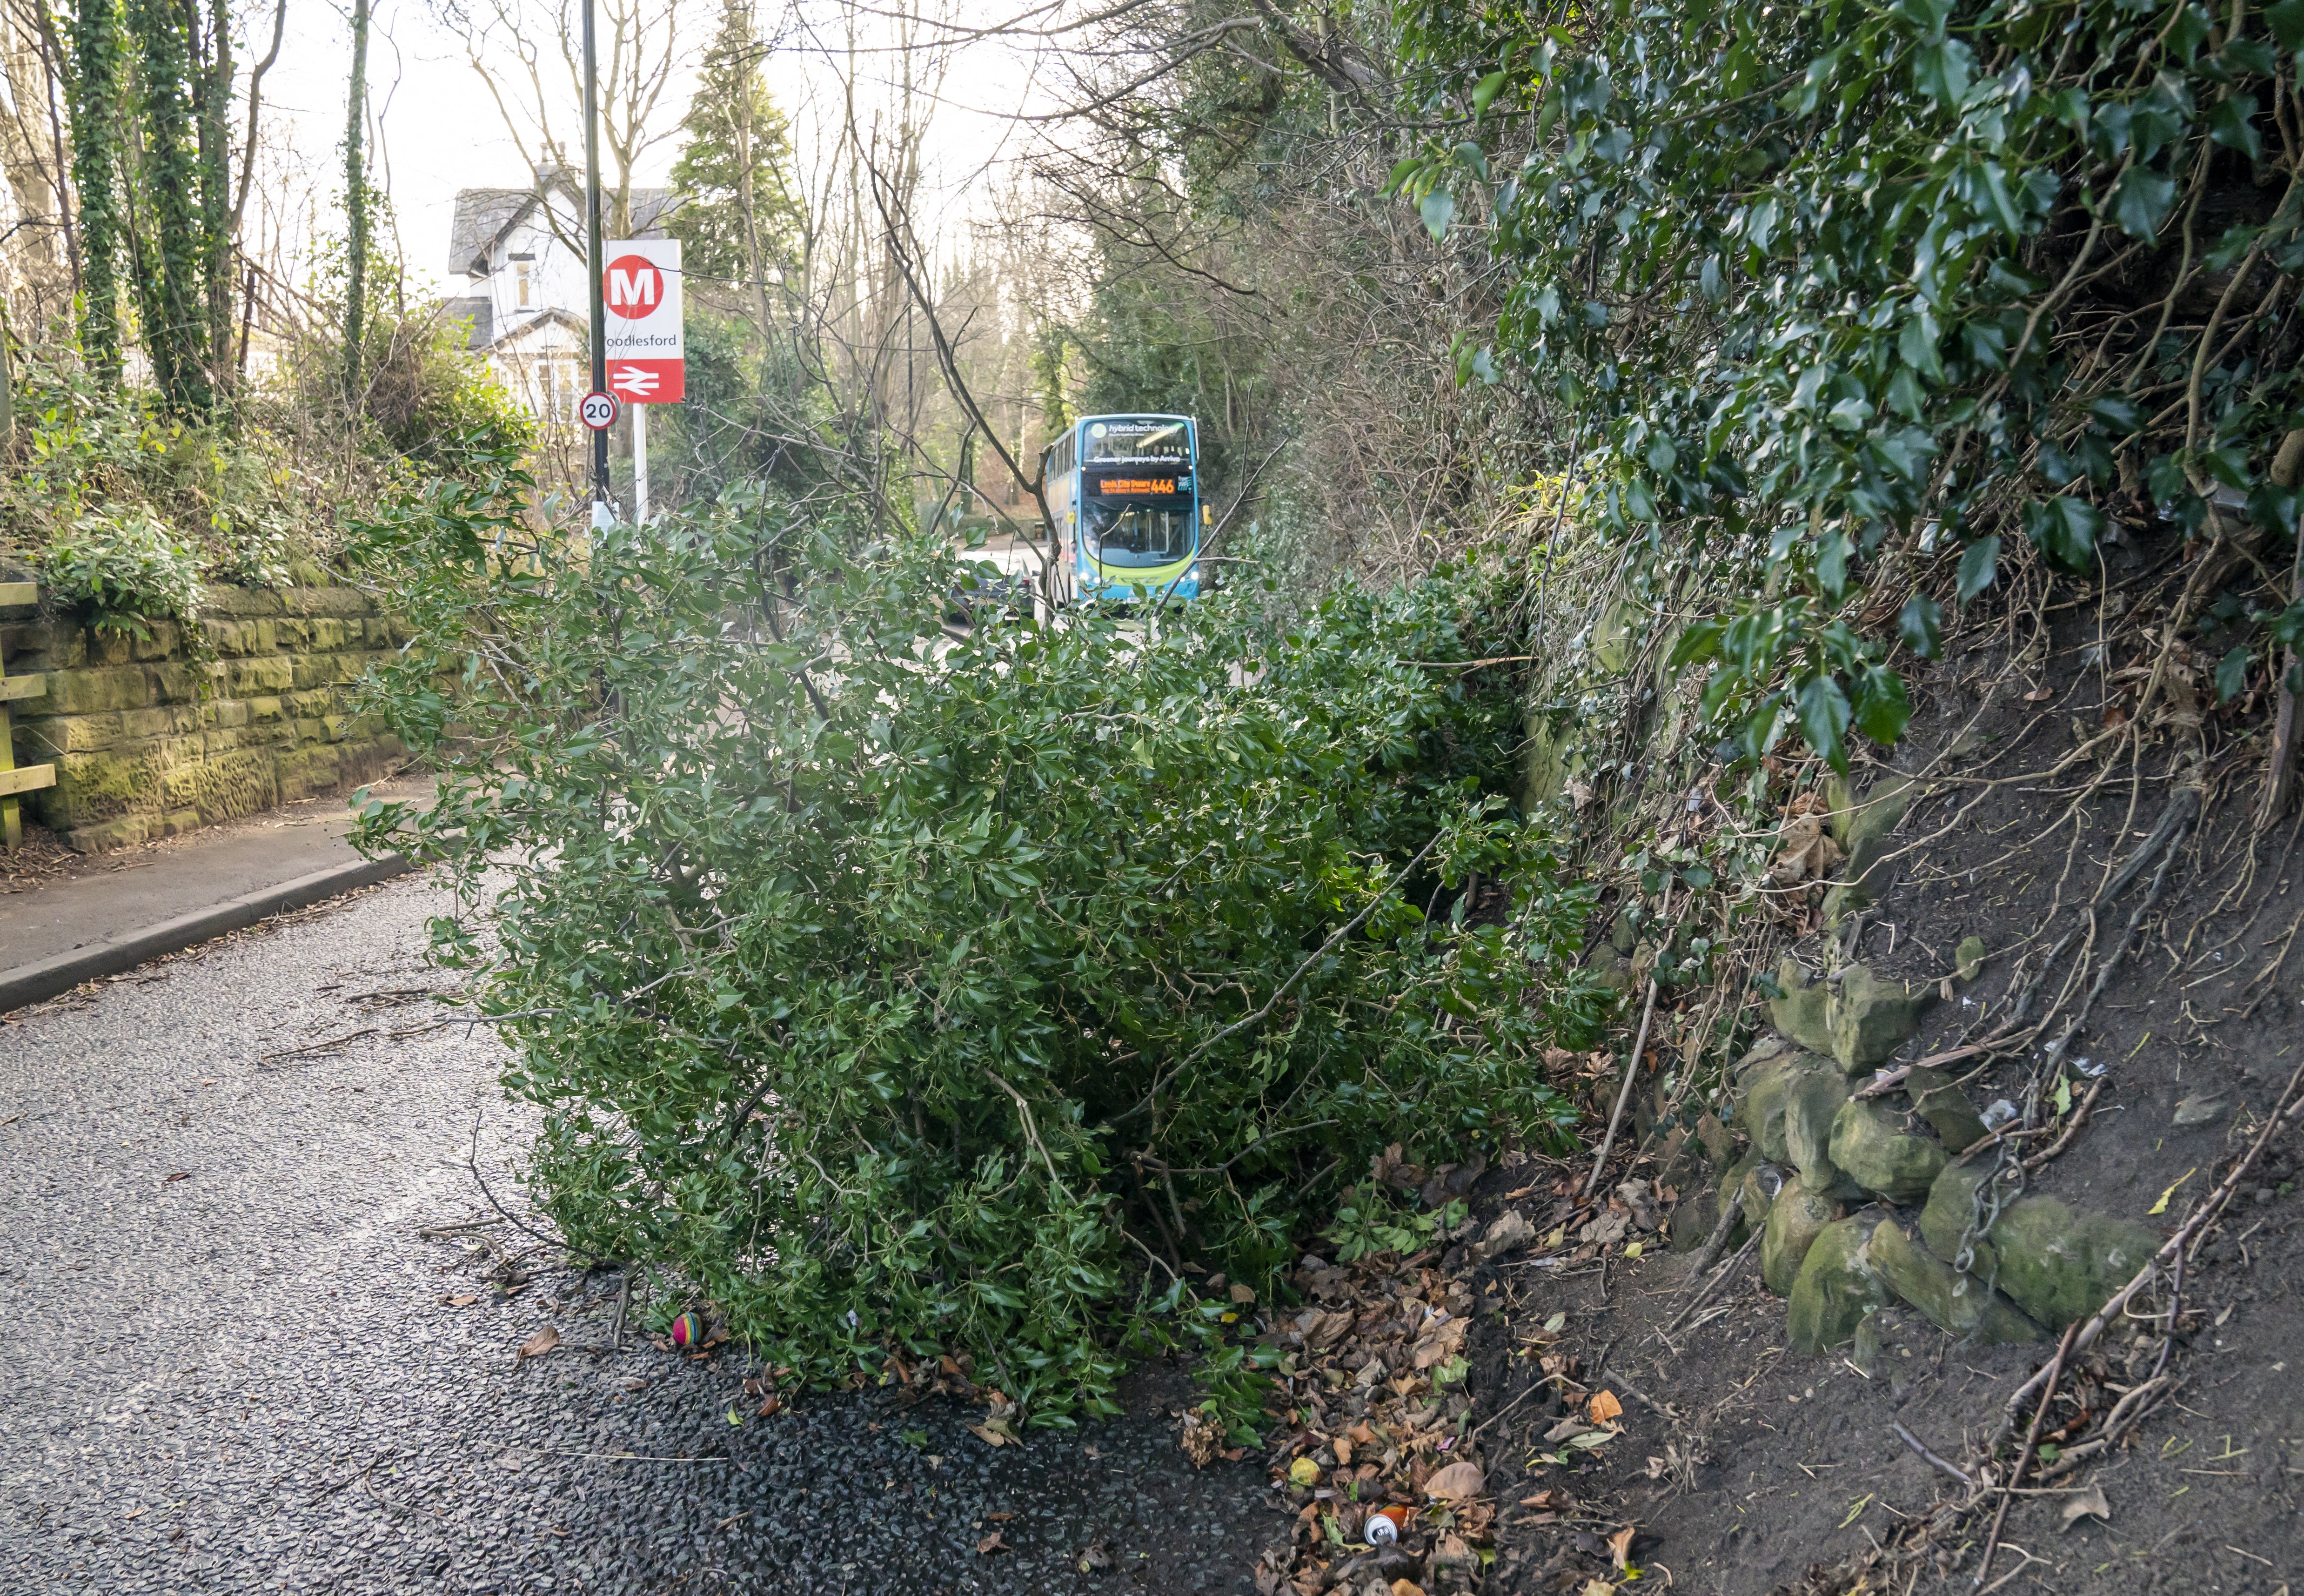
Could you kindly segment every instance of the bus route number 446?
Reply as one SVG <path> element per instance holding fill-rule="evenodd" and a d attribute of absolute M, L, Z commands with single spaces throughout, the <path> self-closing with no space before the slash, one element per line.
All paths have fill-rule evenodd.
<path fill-rule="evenodd" d="M 605 430 L 613 425 L 620 412 L 620 402 L 613 394 L 597 390 L 585 394 L 578 406 L 579 418 L 584 425 L 595 430 Z"/>

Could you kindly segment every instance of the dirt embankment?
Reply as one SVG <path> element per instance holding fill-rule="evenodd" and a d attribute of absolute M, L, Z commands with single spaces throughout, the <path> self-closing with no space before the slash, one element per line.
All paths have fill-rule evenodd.
<path fill-rule="evenodd" d="M 1416 1565 L 1334 1542 L 1355 1470 L 1322 1442 L 1326 1417 L 1385 1451 L 1393 1434 L 1337 1405 L 1283 1439 L 1320 1477 L 1288 1493 L 1298 1510 L 1292 1553 L 1266 1564 L 1266 1587 L 1354 1592 L 1374 1576 L 1529 1596 L 1657 1582 L 1707 1596 L 1919 1590 L 2277 1593 L 2304 1575 L 2293 1487 L 2304 1470 L 2304 1346 L 2291 1126 L 2304 1066 L 2303 817 L 2262 814 L 2272 689 L 2261 662 L 2220 701 L 2213 670 L 2245 620 L 2216 620 L 2217 562 L 2245 556 L 2165 539 L 2117 545 L 2096 584 L 2029 575 L 2004 607 L 1955 636 L 1916 684 L 1917 717 L 1894 758 L 1833 785 L 1821 768 L 1781 770 L 1774 924 L 1734 991 L 1664 991 L 1654 1036 L 1709 1005 L 1742 1004 L 1717 1099 L 1673 1084 L 1677 1049 L 1651 1048 L 1633 1087 L 1639 1122 L 1588 1200 L 1582 1193 L 1615 1087 L 1612 1062 L 1588 1065 L 1587 1150 L 1579 1160 L 1508 1158 L 1480 1182 L 1455 1244 L 1401 1278 L 1354 1277 L 1354 1298 L 1469 1316 L 1464 1413 L 1439 1413 L 1452 1436 L 1378 1484 L 1409 1496 L 1450 1459 L 1477 1464 L 1484 1489 L 1468 1506 L 1424 1500 Z M 1438 1552 L 1462 1529 L 1486 1558 L 1478 1575 Z M 1732 824 L 1724 807 L 1683 806 L 1690 832 Z"/>

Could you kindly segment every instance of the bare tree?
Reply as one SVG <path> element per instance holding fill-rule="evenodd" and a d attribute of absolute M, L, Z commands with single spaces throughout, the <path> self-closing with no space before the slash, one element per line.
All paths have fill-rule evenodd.
<path fill-rule="evenodd" d="M 569 152 L 582 152 L 582 66 L 580 0 L 435 0 L 438 20 L 459 38 L 533 179 L 543 212 L 559 242 L 580 257 L 585 250 L 580 214 L 563 208 L 568 193 L 555 183 L 555 174 L 580 183 Z M 634 174 L 648 154 L 676 136 L 679 119 L 665 96 L 688 63 L 686 34 L 696 0 L 597 0 L 599 123 L 604 225 L 611 237 L 631 235 Z"/>

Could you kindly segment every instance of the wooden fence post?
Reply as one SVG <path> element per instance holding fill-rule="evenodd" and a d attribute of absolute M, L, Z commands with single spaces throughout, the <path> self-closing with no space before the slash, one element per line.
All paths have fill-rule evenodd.
<path fill-rule="evenodd" d="M 4 661 L 0 661 L 0 845 L 12 852 L 21 845 L 21 794 L 53 786 L 55 778 L 53 763 L 19 768 L 14 766 L 9 704 L 17 700 L 44 696 L 47 685 L 45 676 L 28 675 L 11 678 L 5 675 Z M 0 582 L 0 607 L 34 605 L 38 598 L 36 584 Z"/>

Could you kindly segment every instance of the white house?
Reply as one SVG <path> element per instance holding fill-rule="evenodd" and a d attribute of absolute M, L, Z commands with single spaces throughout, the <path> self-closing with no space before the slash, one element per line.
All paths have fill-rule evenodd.
<path fill-rule="evenodd" d="M 484 352 L 510 391 L 542 419 L 572 418 L 577 402 L 589 386 L 588 288 L 583 254 L 585 230 L 581 187 L 566 169 L 546 166 L 529 187 L 460 190 L 452 226 L 450 276 L 465 277 L 469 293 L 445 301 L 447 315 L 470 321 L 469 347 Z M 662 224 L 676 200 L 670 189 L 633 189 L 631 199 L 633 238 L 665 237 Z"/>

